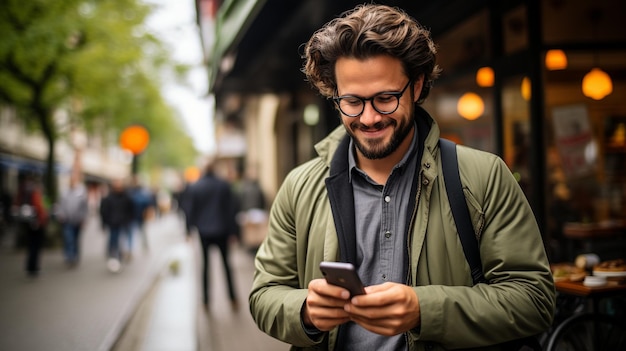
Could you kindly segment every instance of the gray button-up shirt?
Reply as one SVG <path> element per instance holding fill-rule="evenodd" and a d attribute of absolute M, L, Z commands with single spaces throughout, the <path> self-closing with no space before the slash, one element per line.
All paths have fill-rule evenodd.
<path fill-rule="evenodd" d="M 409 199 L 417 162 L 416 156 L 418 151 L 417 138 L 417 132 L 415 132 L 409 150 L 398 164 L 394 167 L 385 185 L 379 185 L 357 166 L 354 154 L 355 148 L 351 140 L 349 150 L 349 158 L 350 180 L 353 190 L 356 222 L 357 264 L 357 272 L 366 286 L 389 282 L 406 283 L 406 278 L 403 274 L 405 258 L 407 254 L 405 237 L 407 218 L 410 214 L 408 209 Z M 373 334 L 351 322 L 346 330 L 349 341 L 347 350 L 397 350 L 406 348 L 404 337 L 400 335 L 390 338 Z"/>

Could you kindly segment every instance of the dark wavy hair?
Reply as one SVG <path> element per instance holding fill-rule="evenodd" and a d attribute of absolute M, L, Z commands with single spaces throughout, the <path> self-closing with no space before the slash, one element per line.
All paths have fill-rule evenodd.
<path fill-rule="evenodd" d="M 307 79 L 324 97 L 329 98 L 336 94 L 337 88 L 334 68 L 337 59 L 341 57 L 364 59 L 380 55 L 386 55 L 397 58 L 402 62 L 405 73 L 412 82 L 424 75 L 424 83 L 417 103 L 422 103 L 428 95 L 434 81 L 439 75 L 440 69 L 436 63 L 436 47 L 430 36 L 430 32 L 422 26 L 414 19 L 401 9 L 384 5 L 370 4 L 362 4 L 325 24 L 322 28 L 315 32 L 305 45 L 303 59 L 305 60 L 303 70 Z"/>

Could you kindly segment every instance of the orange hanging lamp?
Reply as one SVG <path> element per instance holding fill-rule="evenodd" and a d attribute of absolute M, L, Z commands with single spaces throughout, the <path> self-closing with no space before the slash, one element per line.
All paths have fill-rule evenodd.
<path fill-rule="evenodd" d="M 478 86 L 483 87 L 492 87 L 494 84 L 495 77 L 494 70 L 490 67 L 485 67 L 479 68 L 476 74 L 476 82 Z"/>
<path fill-rule="evenodd" d="M 593 67 L 583 78 L 582 83 L 582 91 L 584 95 L 591 98 L 595 100 L 600 100 L 611 94 L 613 90 L 613 84 L 611 79 L 609 75 L 604 71 L 597 67 Z"/>
<path fill-rule="evenodd" d="M 567 57 L 564 51 L 559 49 L 554 49 L 552 50 L 548 50 L 545 57 L 545 65 L 548 70 L 563 70 L 567 68 L 568 62 Z"/>
<path fill-rule="evenodd" d="M 484 103 L 482 99 L 478 94 L 471 92 L 467 92 L 461 96 L 457 104 L 457 112 L 464 118 L 468 120 L 474 120 L 480 117 L 484 112 Z"/>

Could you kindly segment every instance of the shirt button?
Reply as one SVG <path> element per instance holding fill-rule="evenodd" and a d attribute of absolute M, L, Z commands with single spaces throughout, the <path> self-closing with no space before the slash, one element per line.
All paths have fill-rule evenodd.
<path fill-rule="evenodd" d="M 385 233 L 385 237 L 388 238 L 392 237 L 391 236 L 391 232 L 390 231 L 386 231 Z"/>
<path fill-rule="evenodd" d="M 424 165 L 428 170 L 431 166 L 431 164 L 429 163 L 425 163 Z"/>
<path fill-rule="evenodd" d="M 428 185 L 429 184 L 429 180 L 428 179 L 424 179 L 423 181 L 423 185 Z"/>
<path fill-rule="evenodd" d="M 386 280 L 387 278 L 386 274 L 383 274 L 382 276 L 383 280 Z"/>
<path fill-rule="evenodd" d="M 389 196 L 385 196 L 384 201 L 388 203 L 391 201 L 391 197 Z"/>

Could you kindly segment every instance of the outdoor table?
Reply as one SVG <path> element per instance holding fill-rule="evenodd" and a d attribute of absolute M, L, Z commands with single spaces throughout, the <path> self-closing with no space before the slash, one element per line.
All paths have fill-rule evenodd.
<path fill-rule="evenodd" d="M 595 350 L 615 349 L 616 345 L 623 345 L 624 337 L 622 330 L 623 324 L 611 316 L 603 313 L 600 309 L 600 300 L 622 296 L 626 295 L 626 282 L 622 276 L 619 280 L 607 280 L 606 285 L 589 287 L 578 281 L 556 281 L 555 285 L 557 292 L 564 295 L 583 298 L 585 305 L 591 304 L 591 310 L 577 312 L 556 325 L 547 337 L 546 350 L 551 351 L 558 350 L 563 346 L 591 347 Z M 607 338 L 610 334 L 613 337 Z"/>

